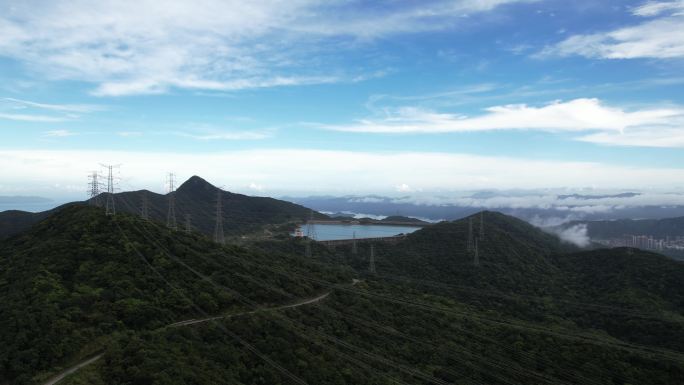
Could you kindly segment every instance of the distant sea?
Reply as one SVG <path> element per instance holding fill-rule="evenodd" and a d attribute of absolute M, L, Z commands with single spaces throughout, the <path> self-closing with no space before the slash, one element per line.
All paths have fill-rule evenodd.
<path fill-rule="evenodd" d="M 49 210 L 67 202 L 59 202 L 51 201 L 49 202 L 38 202 L 16 203 L 18 202 L 10 203 L 6 203 L 0 202 L 0 212 L 8 210 L 18 210 L 32 212 L 37 212 Z"/>

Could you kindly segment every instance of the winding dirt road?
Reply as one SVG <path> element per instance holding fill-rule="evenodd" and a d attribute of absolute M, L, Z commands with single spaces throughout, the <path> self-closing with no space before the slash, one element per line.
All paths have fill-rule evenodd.
<path fill-rule="evenodd" d="M 192 319 L 180 321 L 166 326 L 168 327 L 178 327 L 191 325 L 220 319 L 224 319 L 238 316 L 262 312 L 279 310 L 298 307 L 316 303 L 319 302 L 329 296 L 331 292 L 327 292 L 316 297 L 302 300 L 291 304 L 272 307 L 262 308 L 246 312 L 230 314 L 218 316 L 199 319 Z M 69 375 L 74 373 L 82 368 L 95 362 L 101 358 L 103 354 L 100 354 L 84 360 L 60 373 L 40 385 L 55 385 Z M 355 279 L 352 285 L 356 284 L 359 281 Z"/>
<path fill-rule="evenodd" d="M 53 377 L 42 385 L 52 385 L 56 384 L 62 380 L 67 376 L 77 371 L 82 368 L 95 362 L 101 358 L 103 354 L 98 354 L 79 363 L 57 375 Z"/>
<path fill-rule="evenodd" d="M 224 319 L 244 315 L 252 314 L 262 312 L 279 310 L 298 307 L 319 302 L 329 296 L 330 292 L 328 292 L 313 298 L 307 299 L 291 304 L 276 307 L 262 308 L 251 311 L 231 314 L 200 319 L 190 319 L 181 321 L 168 325 L 168 327 L 173 327 L 186 326 L 220 319 Z"/>

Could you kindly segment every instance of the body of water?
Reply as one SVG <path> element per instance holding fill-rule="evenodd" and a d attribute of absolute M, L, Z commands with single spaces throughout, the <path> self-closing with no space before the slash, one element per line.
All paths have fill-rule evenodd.
<path fill-rule="evenodd" d="M 0 203 L 0 212 L 5 211 L 12 210 L 16 210 L 32 212 L 39 212 L 49 210 L 61 205 L 67 202 L 38 202 L 36 203 Z"/>
<path fill-rule="evenodd" d="M 423 227 L 411 226 L 379 225 L 342 224 L 312 224 L 312 238 L 320 241 L 331 240 L 352 239 L 355 234 L 356 239 L 369 238 L 388 237 L 395 236 L 399 234 L 408 234 L 420 229 Z M 307 235 L 307 224 L 300 227 L 304 235 Z"/>

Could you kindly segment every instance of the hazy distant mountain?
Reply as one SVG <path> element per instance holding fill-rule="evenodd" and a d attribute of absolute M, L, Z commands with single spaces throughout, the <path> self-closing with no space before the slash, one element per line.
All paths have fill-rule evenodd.
<path fill-rule="evenodd" d="M 574 221 L 563 225 L 562 227 L 566 228 L 582 224 L 586 225 L 587 235 L 592 238 L 599 239 L 619 238 L 625 235 L 645 235 L 660 238 L 679 236 L 684 236 L 684 217 L 674 217 L 676 218 L 653 219 L 642 219 L 640 220 L 626 219 L 603 221 Z"/>
<path fill-rule="evenodd" d="M 420 219 L 410 217 L 394 215 L 382 219 L 381 222 L 403 222 L 420 224 L 424 224 L 428 222 L 426 222 Z"/>
<path fill-rule="evenodd" d="M 11 210 L 20 211 L 37 212 L 49 210 L 62 204 L 65 200 L 61 200 L 57 202 L 48 198 L 37 196 L 0 196 L 0 213 L 4 211 Z"/>
<path fill-rule="evenodd" d="M 35 196 L 0 196 L 0 205 L 21 204 L 45 203 L 53 202 L 48 198 L 41 197 Z"/>
<path fill-rule="evenodd" d="M 81 202 L 75 202 L 77 203 L 63 205 L 53 209 L 36 213 L 17 210 L 9 210 L 0 212 L 0 240 L 28 229 L 35 224 L 43 220 L 54 213 L 69 205 L 73 205 L 84 204 Z"/>
<path fill-rule="evenodd" d="M 558 195 L 558 199 L 571 199 L 569 198 L 588 200 L 598 199 L 615 198 L 628 198 L 635 197 L 641 195 L 640 193 L 625 192 L 627 193 L 600 195 L 571 194 L 565 195 Z"/>
<path fill-rule="evenodd" d="M 638 219 L 658 219 L 676 216 L 684 216 L 684 197 L 680 194 L 664 194 L 653 196 L 642 193 L 631 192 L 612 194 L 559 194 L 532 191 L 510 192 L 482 191 L 463 196 L 434 196 L 430 195 L 391 197 L 374 195 L 362 196 L 344 196 L 340 197 L 328 196 L 290 197 L 283 198 L 323 212 L 345 212 L 384 216 L 396 215 L 424 218 L 432 220 L 452 220 L 462 218 L 483 210 L 494 210 L 523 219 L 541 226 L 551 226 L 575 220 L 608 220 L 629 218 Z"/>

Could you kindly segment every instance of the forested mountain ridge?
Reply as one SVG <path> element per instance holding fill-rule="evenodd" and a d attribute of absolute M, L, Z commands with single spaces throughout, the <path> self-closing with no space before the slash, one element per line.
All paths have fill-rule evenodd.
<path fill-rule="evenodd" d="M 221 213 L 223 217 L 223 228 L 227 236 L 236 235 L 242 235 L 259 230 L 265 226 L 291 222 L 300 222 L 310 218 L 312 214 L 311 210 L 303 206 L 273 198 L 261 197 L 254 197 L 221 190 Z M 175 197 L 175 210 L 177 223 L 181 228 L 184 224 L 186 215 L 190 215 L 191 226 L 204 234 L 213 234 L 216 223 L 216 207 L 218 188 L 198 176 L 193 176 L 178 187 L 176 191 L 172 193 Z M 150 218 L 163 222 L 167 221 L 169 202 L 169 194 L 165 195 L 154 194 L 148 191 L 133 191 L 115 194 L 114 198 L 118 208 L 123 211 L 137 214 L 141 212 L 143 199 L 147 199 Z M 314 218 L 319 219 L 328 218 L 324 214 L 313 212 Z"/>
<path fill-rule="evenodd" d="M 310 209 L 290 202 L 266 197 L 254 197 L 221 190 L 223 226 L 226 236 L 238 236 L 262 230 L 265 226 L 294 222 L 300 222 L 310 218 L 312 214 Z M 194 230 L 210 235 L 214 233 L 216 221 L 217 188 L 199 176 L 193 176 L 179 186 L 173 194 L 175 199 L 175 216 L 178 227 L 183 228 L 187 219 Z M 113 200 L 117 211 L 140 215 L 146 200 L 149 218 L 166 224 L 169 213 L 169 194 L 159 194 L 145 190 L 114 193 Z M 20 232 L 41 221 L 51 214 L 71 203 L 45 212 L 35 213 L 16 211 L 0 212 L 0 239 Z M 87 203 L 105 206 L 108 193 L 103 193 L 91 199 Z M 314 218 L 319 219 L 328 218 L 324 214 L 313 212 Z"/>
<path fill-rule="evenodd" d="M 461 302 L 470 304 L 483 310 L 497 308 L 512 316 L 529 320 L 564 319 L 582 326 L 600 328 L 614 337 L 640 343 L 650 343 L 671 348 L 684 346 L 684 264 L 659 254 L 628 248 L 582 251 L 516 218 L 493 212 L 483 212 L 455 222 L 445 222 L 416 231 L 397 244 L 375 244 L 373 252 L 378 276 L 391 282 L 409 284 L 439 296 L 456 296 Z M 363 271 L 368 271 L 370 245 L 361 243 L 356 255 L 349 248 L 337 250 L 337 257 Z M 467 247 L 470 223 L 472 223 L 473 243 L 477 243 L 477 255 Z M 479 220 L 484 220 L 484 231 L 480 233 Z M 606 312 L 605 309 L 618 309 L 617 313 Z"/>
<path fill-rule="evenodd" d="M 602 384 L 675 384 L 684 381 L 684 317 L 682 313 L 682 265 L 658 255 L 629 249 L 580 252 L 520 220 L 489 211 L 460 221 L 440 223 L 411 234 L 398 244 L 374 243 L 375 273 L 369 272 L 370 243 L 358 242 L 356 254 L 350 245 L 330 249 L 313 241 L 313 259 L 302 258 L 306 239 L 266 240 L 250 250 L 232 246 L 220 247 L 199 233 L 187 234 L 126 214 L 107 216 L 97 207 L 72 207 L 59 212 L 28 231 L 0 243 L 0 262 L 8 268 L 0 273 L 0 366 L 4 380 L 19 384 L 41 384 L 46 375 L 99 351 L 103 358 L 66 378 L 60 385 L 149 384 L 394 384 Z M 172 323 L 216 314 L 234 314 L 228 318 L 169 328 Z M 480 253 L 477 267 L 467 247 L 470 220 Z M 283 308 L 278 305 L 324 295 L 324 299 L 309 306 Z M 273 310 L 251 313 L 252 302 Z M 483 237 L 478 220 L 483 219 Z"/>
<path fill-rule="evenodd" d="M 555 236 L 547 233 L 519 219 L 495 212 L 486 211 L 457 221 L 439 223 L 414 232 L 396 245 L 382 244 L 376 245 L 377 253 L 382 257 L 377 262 L 379 268 L 416 278 L 427 278 L 445 283 L 469 284 L 478 287 L 492 286 L 501 289 L 524 291 L 532 293 L 541 292 L 547 287 L 546 278 L 555 274 L 557 269 L 548 258 L 550 254 L 576 250 L 573 246 L 562 242 Z M 349 263 L 360 268 L 367 262 L 357 261 L 350 253 Z M 472 251 L 468 250 L 469 231 L 472 235 Z M 477 243 L 477 265 L 476 267 L 474 248 Z"/>
<path fill-rule="evenodd" d="M 267 256 L 236 247 L 215 244 L 198 233 L 190 234 L 169 230 L 163 226 L 128 215 L 105 216 L 102 209 L 88 206 L 71 206 L 60 210 L 26 232 L 12 237 L 0 243 L 0 334 L 0 377 L 14 384 L 30 383 L 35 375 L 102 348 L 115 334 L 153 330 L 177 321 L 198 316 L 198 310 L 211 315 L 247 308 L 245 300 L 264 305 L 284 303 L 293 299 L 273 291 L 266 290 L 256 282 L 264 283 L 296 297 L 310 296 L 321 292 L 322 287 L 311 282 L 270 274 L 255 267 L 258 263 L 290 271 L 317 271 L 320 276 L 336 282 L 351 281 L 350 276 L 339 273 L 339 269 L 316 267 L 299 257 L 275 260 Z M 230 287 L 232 291 L 223 290 L 209 282 Z M 168 283 L 182 292 L 181 296 Z"/>
<path fill-rule="evenodd" d="M 114 195 L 114 200 L 118 210 L 134 214 L 140 214 L 145 199 L 147 199 L 149 218 L 166 224 L 169 210 L 169 195 L 173 193 L 175 200 L 175 215 L 178 226 L 183 227 L 186 219 L 186 215 L 190 215 L 191 226 L 198 231 L 210 235 L 214 233 L 216 221 L 217 197 L 219 189 L 200 177 L 194 176 L 179 186 L 175 192 L 164 195 L 157 194 L 144 190 L 119 193 Z M 312 214 L 311 209 L 289 202 L 267 197 L 253 197 L 221 190 L 221 198 L 223 225 L 226 236 L 237 236 L 259 231 L 265 226 L 293 222 L 300 222 L 310 218 Z M 99 204 L 104 204 L 107 194 L 101 194 L 98 198 Z M 319 219 L 328 218 L 323 214 L 313 212 L 314 218 Z"/>

